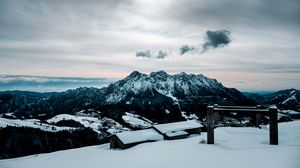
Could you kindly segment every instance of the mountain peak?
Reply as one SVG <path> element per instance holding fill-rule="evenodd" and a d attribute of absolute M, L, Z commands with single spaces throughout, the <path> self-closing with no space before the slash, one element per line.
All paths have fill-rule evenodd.
<path fill-rule="evenodd" d="M 132 78 L 139 78 L 143 76 L 147 76 L 145 74 L 141 73 L 138 71 L 132 71 L 134 72 L 130 73 L 131 74 L 127 77 Z"/>
<path fill-rule="evenodd" d="M 153 72 L 150 73 L 150 77 L 155 77 L 156 76 L 160 77 L 165 78 L 169 76 L 169 74 L 162 70 L 161 71 Z"/>

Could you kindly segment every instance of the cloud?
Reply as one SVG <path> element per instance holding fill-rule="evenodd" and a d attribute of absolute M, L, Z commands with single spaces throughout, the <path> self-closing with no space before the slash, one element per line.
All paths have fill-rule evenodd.
<path fill-rule="evenodd" d="M 187 45 L 183 45 L 180 49 L 180 54 L 182 55 L 188 52 L 195 50 L 195 47 Z"/>
<path fill-rule="evenodd" d="M 208 49 L 213 48 L 223 47 L 227 45 L 231 42 L 231 38 L 230 36 L 231 32 L 227 30 L 223 29 L 224 30 L 210 31 L 211 30 L 206 31 L 205 40 L 205 41 L 200 47 L 196 47 L 188 45 L 184 45 L 179 49 L 180 51 L 180 55 L 184 55 L 186 53 L 194 51 L 197 52 L 203 53 L 207 51 Z"/>
<path fill-rule="evenodd" d="M 159 59 L 163 59 L 169 56 L 169 53 L 168 52 L 163 50 L 159 50 L 158 52 L 155 52 L 148 50 L 144 51 L 140 51 L 136 52 L 136 57 L 150 58 Z"/>
<path fill-rule="evenodd" d="M 67 77 L 49 77 L 39 76 L 17 75 L 0 75 L 0 91 L 11 90 L 21 90 L 36 91 L 40 92 L 59 91 L 63 91 L 69 89 L 74 89 L 80 87 L 95 87 L 100 88 L 106 86 L 110 83 L 116 80 L 112 79 L 106 78 L 89 78 Z"/>
<path fill-rule="evenodd" d="M 145 50 L 147 51 L 140 51 L 136 52 L 136 57 L 144 57 L 148 58 L 152 57 L 151 52 L 150 54 L 150 50 Z"/>
<path fill-rule="evenodd" d="M 157 55 L 156 58 L 159 59 L 163 59 L 167 57 L 168 55 L 168 53 L 166 51 L 160 50 Z"/>
<path fill-rule="evenodd" d="M 206 41 L 203 45 L 202 43 L 202 49 L 201 53 L 205 52 L 206 51 L 210 48 L 215 48 L 222 47 L 227 45 L 231 42 L 231 38 L 230 36 L 231 32 L 227 30 L 223 29 L 225 30 L 211 31 L 207 31 L 206 34 L 206 38 L 205 36 Z"/>

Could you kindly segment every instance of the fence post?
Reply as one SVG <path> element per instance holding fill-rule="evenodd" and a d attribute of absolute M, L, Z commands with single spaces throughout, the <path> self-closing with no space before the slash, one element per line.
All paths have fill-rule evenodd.
<path fill-rule="evenodd" d="M 261 123 L 261 113 L 256 113 L 255 121 L 256 120 L 255 125 L 256 127 L 260 127 L 259 126 Z"/>
<path fill-rule="evenodd" d="M 214 117 L 215 119 L 214 112 L 214 107 L 212 106 L 208 106 L 207 109 L 207 144 L 214 144 Z"/>
<path fill-rule="evenodd" d="M 270 107 L 269 110 L 269 128 L 270 134 L 269 132 L 270 140 L 270 145 L 278 145 L 278 118 L 277 120 L 278 115 L 277 111 L 277 107 Z"/>

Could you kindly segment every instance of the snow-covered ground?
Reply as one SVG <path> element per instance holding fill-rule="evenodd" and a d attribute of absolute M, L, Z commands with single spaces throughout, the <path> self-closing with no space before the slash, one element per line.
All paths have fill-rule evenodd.
<path fill-rule="evenodd" d="M 68 130 L 73 130 L 77 129 L 74 127 L 56 126 L 55 124 L 61 121 L 66 120 L 72 120 L 77 122 L 83 125 L 84 127 L 93 129 L 94 131 L 99 133 L 100 129 L 104 129 L 108 132 L 112 134 L 113 134 L 125 131 L 130 131 L 130 130 L 114 120 L 106 117 L 100 118 L 87 116 L 77 115 L 61 114 L 47 120 L 47 123 L 43 123 L 38 119 L 13 119 L 1 118 L 0 116 L 0 128 L 3 128 L 8 126 L 23 127 L 27 127 L 40 129 L 44 131 L 57 132 L 57 131 Z"/>
<path fill-rule="evenodd" d="M 37 119 L 26 119 L 22 120 L 18 119 L 11 119 L 1 118 L 0 116 L 0 129 L 1 127 L 3 128 L 9 126 L 20 127 L 24 127 L 37 128 L 42 130 L 45 131 L 55 132 L 65 130 L 73 130 L 76 128 L 66 127 L 60 127 L 43 123 L 39 122 L 41 121 Z"/>
<path fill-rule="evenodd" d="M 133 127 L 138 128 L 148 128 L 152 126 L 154 124 L 151 121 L 145 118 L 135 114 L 133 114 L 126 112 L 125 115 L 122 116 L 123 121 L 129 124 Z"/>
<path fill-rule="evenodd" d="M 47 120 L 48 123 L 56 123 L 63 120 L 73 120 L 80 123 L 86 127 L 92 128 L 94 131 L 99 132 L 99 129 L 105 127 L 108 132 L 114 134 L 112 133 L 116 133 L 124 131 L 128 131 L 129 129 L 124 127 L 120 124 L 112 119 L 104 117 L 105 118 L 100 118 L 94 117 L 74 115 L 65 114 L 61 114 Z M 107 126 L 102 126 L 105 125 Z"/>
<path fill-rule="evenodd" d="M 218 128 L 215 131 L 215 140 L 216 144 L 212 145 L 208 145 L 204 142 L 206 139 L 206 134 L 203 133 L 201 136 L 195 136 L 187 139 L 167 141 L 163 141 L 141 144 L 125 150 L 109 150 L 109 144 L 62 151 L 46 154 L 42 154 L 13 159 L 4 160 L 0 160 L 0 168 L 7 168 L 65 168 L 99 167 L 114 168 L 126 167 L 135 168 L 184 168 L 202 167 L 217 168 L 261 168 L 300 168 L 300 120 L 296 121 L 279 124 L 279 146 L 268 145 L 269 133 L 267 127 L 262 129 L 254 128 L 233 128 L 228 127 Z"/>

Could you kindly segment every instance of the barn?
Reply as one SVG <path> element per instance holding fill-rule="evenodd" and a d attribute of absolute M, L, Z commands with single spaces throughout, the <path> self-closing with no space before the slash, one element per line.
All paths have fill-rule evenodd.
<path fill-rule="evenodd" d="M 134 146 L 141 143 L 157 141 L 162 140 L 169 140 L 180 139 L 185 138 L 192 134 L 200 134 L 202 128 L 201 124 L 195 121 L 189 120 L 191 121 L 186 121 L 178 122 L 163 124 L 159 124 L 152 126 L 152 128 L 142 130 L 134 131 L 128 131 L 111 135 L 109 138 L 110 144 L 110 148 L 113 149 L 117 148 L 124 149 Z"/>
<path fill-rule="evenodd" d="M 155 141 L 162 140 L 165 138 L 155 130 L 152 128 L 148 129 L 135 131 L 128 131 L 120 133 L 115 134 L 109 137 L 110 144 L 110 148 L 113 149 L 118 148 L 125 149 L 136 145 L 139 144 L 147 142 L 151 142 Z"/>
<path fill-rule="evenodd" d="M 154 129 L 162 135 L 164 136 L 164 139 L 169 140 L 180 139 L 185 138 L 192 134 L 200 134 L 203 126 L 199 122 L 192 120 L 188 120 L 190 121 L 186 121 L 170 123 L 154 125 L 153 128 Z"/>

